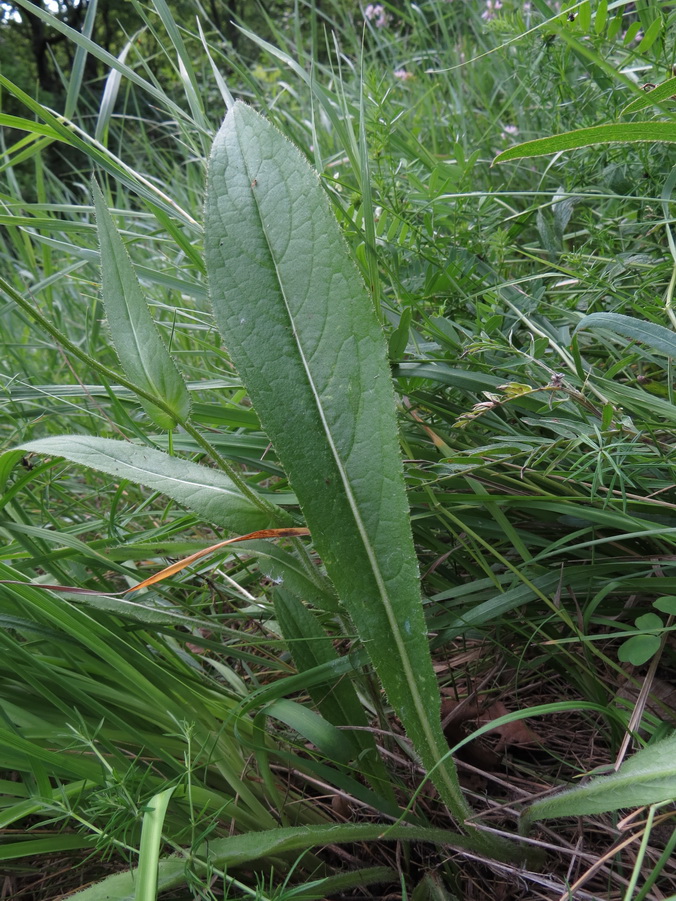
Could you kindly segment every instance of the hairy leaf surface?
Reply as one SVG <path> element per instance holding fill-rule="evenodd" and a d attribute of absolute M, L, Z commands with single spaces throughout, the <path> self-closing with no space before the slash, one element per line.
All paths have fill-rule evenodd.
<path fill-rule="evenodd" d="M 238 102 L 229 112 L 213 146 L 209 168 L 205 217 L 205 253 L 215 318 L 233 360 L 298 497 L 318 551 L 339 594 L 354 621 L 390 701 L 429 769 L 438 766 L 433 777 L 457 815 L 465 816 L 466 810 L 449 763 L 439 763 L 447 747 L 440 728 L 438 688 L 432 666 L 421 603 L 417 562 L 413 546 L 396 425 L 394 393 L 386 360 L 386 344 L 368 295 L 349 254 L 318 178 L 301 154 L 275 128 L 247 106 Z"/>
<path fill-rule="evenodd" d="M 241 493 L 226 474 L 164 453 L 158 450 L 121 441 L 90 436 L 57 436 L 30 442 L 21 446 L 22 451 L 63 457 L 71 461 L 108 474 L 159 491 L 202 516 L 206 520 L 235 532 L 245 533 L 274 526 L 276 522 Z"/>
<path fill-rule="evenodd" d="M 213 840 L 197 849 L 191 864 L 197 873 L 208 871 L 207 860 L 211 866 L 223 869 L 244 865 L 250 861 L 324 845 L 368 841 L 419 841 L 465 848 L 471 845 L 468 838 L 445 830 L 396 824 L 386 828 L 381 824 L 320 824 L 309 827 L 286 827 Z M 128 870 L 108 877 L 71 896 L 78 901 L 133 901 L 136 897 L 136 871 Z M 182 885 L 187 881 L 188 875 L 185 856 L 181 854 L 160 859 L 158 885 L 160 891 Z"/>
<path fill-rule="evenodd" d="M 526 824 L 539 820 L 569 816 L 582 816 L 657 803 L 676 798 L 676 738 L 672 736 L 639 751 L 627 760 L 615 774 L 597 777 L 584 784 L 537 802 L 529 807 L 522 816 Z"/>

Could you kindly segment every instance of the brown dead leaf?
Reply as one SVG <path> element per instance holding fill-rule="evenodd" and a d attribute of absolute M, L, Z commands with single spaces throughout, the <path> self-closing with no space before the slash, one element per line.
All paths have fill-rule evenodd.
<path fill-rule="evenodd" d="M 331 806 L 334 812 L 340 817 L 345 820 L 349 820 L 353 810 L 352 805 L 348 799 L 342 795 L 334 794 L 331 800 Z"/>
<path fill-rule="evenodd" d="M 451 748 L 458 744 L 467 737 L 468 731 L 464 724 L 467 720 L 476 720 L 479 715 L 479 707 L 475 699 L 458 702 L 451 698 L 445 698 L 442 702 L 442 722 L 445 736 Z M 458 758 L 481 770 L 492 771 L 498 769 L 500 762 L 500 757 L 480 739 L 461 747 L 457 753 Z"/>
<path fill-rule="evenodd" d="M 535 732 L 530 728 L 524 720 L 518 720 L 497 727 L 494 731 L 498 733 L 500 738 L 495 751 L 503 750 L 508 746 L 527 747 L 537 747 L 542 744 Z M 502 701 L 497 701 L 483 712 L 480 719 L 482 723 L 488 723 L 506 715 L 510 712 Z"/>

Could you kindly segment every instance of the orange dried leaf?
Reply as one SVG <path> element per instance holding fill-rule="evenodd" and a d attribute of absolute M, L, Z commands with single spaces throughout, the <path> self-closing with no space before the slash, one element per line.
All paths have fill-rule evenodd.
<path fill-rule="evenodd" d="M 167 567 L 133 587 L 128 592 L 133 592 L 152 585 L 173 575 L 200 559 L 227 545 L 248 540 L 271 538 L 294 537 L 309 535 L 309 529 L 302 527 L 283 528 L 259 530 L 245 535 L 225 540 L 214 545 L 203 549 Z"/>

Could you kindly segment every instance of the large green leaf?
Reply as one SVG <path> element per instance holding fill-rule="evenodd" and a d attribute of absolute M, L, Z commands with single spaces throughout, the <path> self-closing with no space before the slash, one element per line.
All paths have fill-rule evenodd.
<path fill-rule="evenodd" d="M 430 842 L 464 849 L 471 845 L 469 838 L 439 829 L 399 825 L 385 826 L 378 824 L 333 824 L 280 828 L 214 840 L 199 848 L 190 862 L 192 871 L 205 874 L 210 867 L 218 869 L 231 869 L 261 858 L 274 857 L 325 845 L 378 840 Z M 136 901 L 136 872 L 128 870 L 108 877 L 70 896 L 76 901 Z M 157 887 L 161 891 L 184 884 L 188 878 L 187 859 L 182 853 L 160 860 Z"/>
<path fill-rule="evenodd" d="M 275 526 L 287 521 L 287 514 L 280 510 L 279 520 L 263 511 L 241 493 L 226 474 L 150 448 L 116 440 L 85 436 L 56 436 L 26 443 L 19 448 L 23 451 L 62 457 L 95 470 L 148 487 L 164 494 L 197 513 L 206 520 L 234 532 L 243 534 Z"/>
<path fill-rule="evenodd" d="M 602 328 L 643 344 L 652 349 L 672 357 L 676 357 L 676 335 L 673 331 L 654 323 L 641 320 L 621 314 L 613 313 L 593 313 L 584 317 L 579 323 L 575 330 L 591 328 Z"/>
<path fill-rule="evenodd" d="M 428 645 L 396 427 L 395 400 L 386 357 L 386 344 L 372 305 L 346 247 L 319 180 L 297 149 L 252 109 L 239 102 L 229 112 L 215 140 L 210 159 L 205 214 L 205 254 L 215 317 L 229 352 L 298 497 L 319 554 L 357 628 L 392 705 L 455 816 L 463 820 L 468 812 L 449 761 L 441 761 L 448 748 L 440 728 L 439 694 Z"/>
<path fill-rule="evenodd" d="M 653 122 L 614 123 L 590 127 L 523 143 L 510 148 L 499 154 L 492 162 L 496 163 L 543 155 L 600 144 L 634 142 L 676 142 L 676 123 L 666 122 Z"/>
<path fill-rule="evenodd" d="M 141 402 L 148 415 L 159 428 L 171 429 L 188 418 L 190 411 L 190 396 L 182 377 L 162 340 L 150 313 L 131 261 L 97 184 L 93 181 L 92 189 L 96 213 L 101 259 L 102 292 L 106 315 L 112 340 L 123 368 L 129 379 L 148 393 L 161 399 L 176 412 L 173 418 L 165 411 L 141 397 Z"/>
<path fill-rule="evenodd" d="M 672 736 L 638 752 L 626 761 L 615 774 L 597 777 L 584 784 L 537 802 L 530 806 L 523 815 L 525 825 L 538 820 L 570 816 L 582 816 L 657 803 L 676 798 L 676 736 Z"/>

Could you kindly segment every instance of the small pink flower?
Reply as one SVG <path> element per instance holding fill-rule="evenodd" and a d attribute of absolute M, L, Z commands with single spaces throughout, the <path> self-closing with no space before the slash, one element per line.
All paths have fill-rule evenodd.
<path fill-rule="evenodd" d="M 384 28 L 389 22 L 389 16 L 382 4 L 368 4 L 364 11 L 365 18 L 373 23 L 376 28 Z"/>
<path fill-rule="evenodd" d="M 519 132 L 519 128 L 515 125 L 504 125 L 501 135 L 502 139 L 505 139 L 509 136 L 516 136 Z"/>
<path fill-rule="evenodd" d="M 414 77 L 413 73 L 410 72 L 404 69 L 398 69 L 393 72 L 394 77 L 403 81 L 406 81 Z"/>
<path fill-rule="evenodd" d="M 486 0 L 486 8 L 480 17 L 486 21 L 494 20 L 496 12 L 502 8 L 502 4 L 501 0 Z"/>

